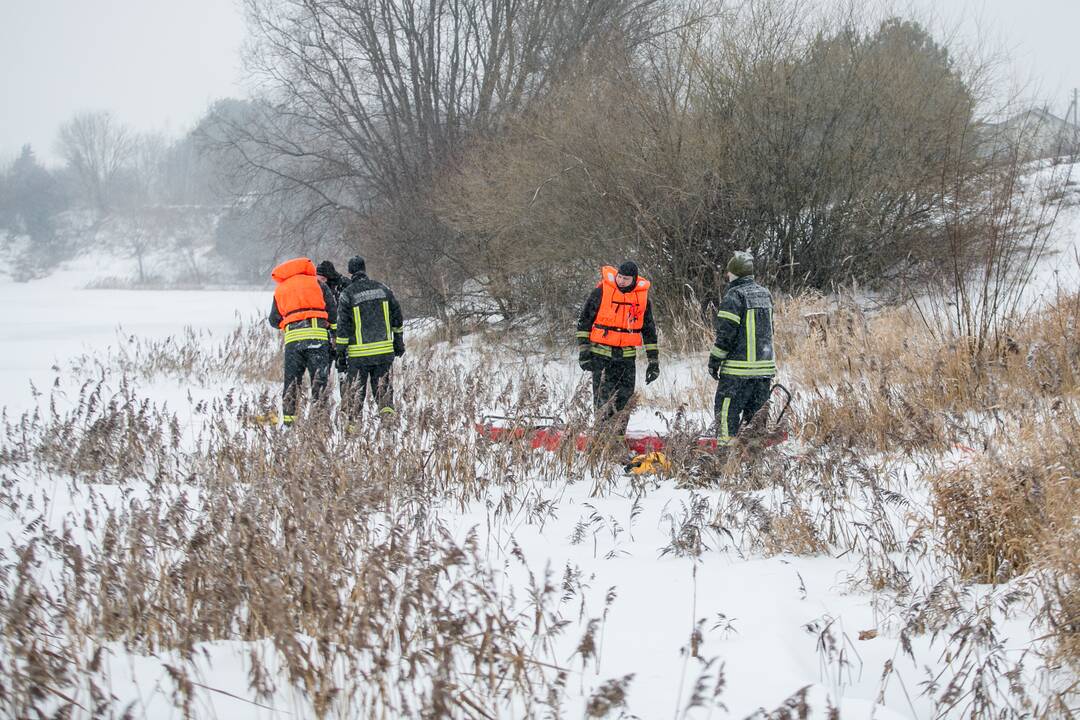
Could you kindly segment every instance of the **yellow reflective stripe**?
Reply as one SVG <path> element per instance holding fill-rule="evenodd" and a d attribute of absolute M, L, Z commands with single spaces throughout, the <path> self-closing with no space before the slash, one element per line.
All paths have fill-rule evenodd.
<path fill-rule="evenodd" d="M 363 345 L 349 345 L 347 352 L 348 357 L 365 357 L 393 353 L 393 341 L 378 341 L 380 342 L 370 343 Z"/>
<path fill-rule="evenodd" d="M 746 328 L 747 356 L 747 361 L 752 363 L 756 361 L 757 350 L 756 345 L 756 310 L 752 308 L 748 308 L 746 314 L 747 319 Z"/>
<path fill-rule="evenodd" d="M 741 324 L 741 318 L 737 315 L 733 313 L 723 310 L 719 310 L 717 314 L 717 318 L 729 320 L 737 324 Z"/>
<path fill-rule="evenodd" d="M 299 341 L 307 341 L 312 340 L 327 341 L 329 337 L 328 331 L 324 328 L 302 328 L 298 329 L 285 331 L 284 336 L 284 341 L 286 344 Z"/>
<path fill-rule="evenodd" d="M 725 444 L 730 441 L 728 417 L 731 399 L 730 397 L 725 397 L 722 403 L 719 421 L 719 434 L 718 441 Z"/>
<path fill-rule="evenodd" d="M 717 358 L 722 359 L 726 358 L 729 352 L 720 348 L 714 345 L 711 350 L 710 355 Z"/>
<path fill-rule="evenodd" d="M 608 346 L 593 343 L 590 348 L 592 353 L 606 357 L 614 357 L 614 352 L 615 348 Z M 621 347 L 622 353 L 621 358 L 629 359 L 637 357 L 637 348 L 630 346 Z"/>
<path fill-rule="evenodd" d="M 386 332 L 384 340 L 364 343 L 362 337 L 362 323 L 359 305 L 353 307 L 354 322 L 356 327 L 355 342 L 344 341 L 348 344 L 347 357 L 367 357 L 393 353 L 393 331 L 391 327 L 389 304 L 385 299 L 382 304 Z"/>
<path fill-rule="evenodd" d="M 394 408 L 388 406 L 380 409 L 378 413 L 386 415 L 392 415 L 397 413 Z"/>
<path fill-rule="evenodd" d="M 578 339 L 588 338 L 590 335 L 590 331 L 577 331 L 574 336 Z"/>
<path fill-rule="evenodd" d="M 332 331 L 336 331 L 337 327 L 337 325 L 336 323 L 332 323 L 330 324 L 330 328 Z"/>
<path fill-rule="evenodd" d="M 771 377 L 775 375 L 775 368 L 749 369 L 729 369 L 725 366 L 721 371 L 721 375 L 737 377 Z"/>
<path fill-rule="evenodd" d="M 398 334 L 403 333 L 403 326 L 399 327 L 393 327 L 392 330 L 393 333 Z"/>
<path fill-rule="evenodd" d="M 340 345 L 347 345 L 349 344 L 349 340 L 347 338 L 341 337 L 337 337 L 336 339 L 336 343 Z"/>
<path fill-rule="evenodd" d="M 655 344 L 645 344 L 643 348 L 647 351 L 654 350 L 658 350 L 658 344 L 653 343 Z"/>
<path fill-rule="evenodd" d="M 725 368 L 740 369 L 760 369 L 775 368 L 776 364 L 775 360 L 746 361 L 740 360 L 728 360 L 725 364 Z"/>

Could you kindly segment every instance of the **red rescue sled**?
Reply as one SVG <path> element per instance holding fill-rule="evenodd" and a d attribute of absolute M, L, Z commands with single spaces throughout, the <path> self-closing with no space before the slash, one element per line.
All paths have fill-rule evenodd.
<path fill-rule="evenodd" d="M 531 448 L 555 452 L 571 443 L 577 451 L 586 451 L 592 438 L 587 433 L 574 433 L 566 428 L 564 423 L 555 416 L 534 415 L 514 417 L 495 415 L 485 415 L 480 422 L 475 424 L 476 431 L 483 438 L 493 442 L 527 441 Z M 667 436 L 650 431 L 628 431 L 625 436 L 626 447 L 632 455 L 639 456 L 657 452 L 664 452 L 669 441 Z M 786 441 L 789 435 L 781 424 L 792 399 L 791 393 L 782 385 L 777 384 L 772 387 L 772 394 L 781 393 L 785 399 L 781 412 L 773 423 L 773 430 L 763 435 L 763 447 L 771 447 Z M 697 450 L 714 455 L 721 446 L 715 435 L 702 435 L 695 439 Z"/>

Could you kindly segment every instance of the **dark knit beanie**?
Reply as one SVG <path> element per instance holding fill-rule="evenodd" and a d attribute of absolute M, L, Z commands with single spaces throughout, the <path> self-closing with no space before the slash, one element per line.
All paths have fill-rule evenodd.
<path fill-rule="evenodd" d="M 349 274 L 366 273 L 366 263 L 363 257 L 359 256 L 355 256 L 348 261 L 348 270 Z"/>
<path fill-rule="evenodd" d="M 618 269 L 618 273 L 623 275 L 632 277 L 636 279 L 638 275 L 638 267 L 635 262 L 627 260 L 620 265 Z"/>
<path fill-rule="evenodd" d="M 328 260 L 324 260 L 317 266 L 316 270 L 318 274 L 330 280 L 338 279 L 340 275 L 336 269 L 332 261 Z"/>

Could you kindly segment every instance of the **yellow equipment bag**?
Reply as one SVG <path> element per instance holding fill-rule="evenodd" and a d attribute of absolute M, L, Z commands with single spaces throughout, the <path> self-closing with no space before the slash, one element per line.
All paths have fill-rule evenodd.
<path fill-rule="evenodd" d="M 670 471 L 671 465 L 664 453 L 657 451 L 636 455 L 625 467 L 626 472 L 635 475 L 645 475 L 664 474 Z"/>

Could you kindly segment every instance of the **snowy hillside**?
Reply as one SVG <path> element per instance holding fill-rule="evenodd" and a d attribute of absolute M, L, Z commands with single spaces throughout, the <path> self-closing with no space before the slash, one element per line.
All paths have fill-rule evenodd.
<path fill-rule="evenodd" d="M 233 261 L 218 254 L 215 243 L 217 227 L 227 209 L 215 206 L 163 206 L 152 206 L 100 216 L 89 211 L 75 210 L 61 213 L 55 221 L 56 238 L 48 248 L 37 247 L 28 236 L 0 227 L 0 255 L 4 260 L 4 275 L 16 280 L 43 279 L 55 274 L 66 275 L 66 280 L 88 288 L 115 289 L 198 289 L 234 286 L 240 274 Z"/>

